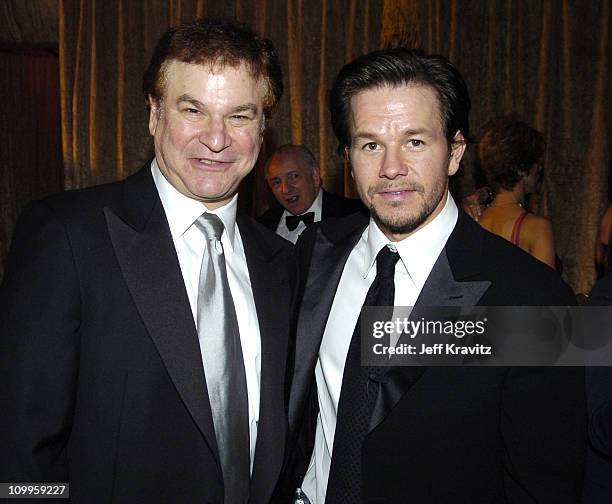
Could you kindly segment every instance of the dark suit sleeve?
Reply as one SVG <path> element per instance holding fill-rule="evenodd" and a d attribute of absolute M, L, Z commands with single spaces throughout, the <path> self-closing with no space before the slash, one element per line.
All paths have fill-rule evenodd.
<path fill-rule="evenodd" d="M 510 504 L 536 503 L 565 504 L 580 502 L 584 471 L 587 441 L 587 426 L 585 376 L 585 369 L 581 367 L 513 367 L 508 370 L 503 385 L 501 401 L 501 433 L 505 448 L 505 475 L 506 493 Z M 535 306 L 572 306 L 576 304 L 572 291 L 552 270 L 539 268 L 546 277 L 540 276 L 536 284 L 540 289 L 534 289 L 532 296 L 525 304 Z"/>
<path fill-rule="evenodd" d="M 584 368 L 554 367 L 514 367 L 507 372 L 503 390 L 501 426 L 506 455 L 505 472 L 506 493 L 509 503 L 578 503 L 581 492 L 586 444 L 586 419 L 584 373 Z"/>
<path fill-rule="evenodd" d="M 589 423 L 589 438 L 592 446 L 598 453 L 608 457 L 612 457 L 612 367 L 589 367 L 587 371 L 587 380 Z M 612 272 L 597 282 L 590 293 L 589 306 L 612 306 Z"/>
<path fill-rule="evenodd" d="M 591 367 L 587 369 L 587 383 L 589 418 L 589 438 L 592 445 L 598 453 L 605 455 L 607 457 L 612 457 L 612 368 L 608 367 Z"/>
<path fill-rule="evenodd" d="M 318 402 L 316 392 L 316 385 L 313 379 L 313 385 L 306 409 L 301 417 L 300 425 L 293 427 L 289 433 L 281 476 L 271 503 L 284 503 L 291 502 L 296 490 L 301 484 L 309 463 L 314 443 L 314 438 L 318 408 Z M 299 314 L 299 308 L 303 295 L 315 237 L 319 223 L 308 226 L 300 236 L 295 248 L 298 265 L 298 281 L 296 309 L 294 313 L 292 333 L 290 343 L 286 382 L 289 386 L 286 399 L 288 404 L 296 357 L 295 350 L 295 338 L 297 327 L 297 318 Z"/>
<path fill-rule="evenodd" d="M 612 306 L 612 273 L 609 274 L 597 281 L 590 293 L 589 300 L 589 305 L 598 306 Z"/>
<path fill-rule="evenodd" d="M 23 212 L 17 224 L 0 293 L 0 379 L 3 389 L 0 400 L 0 482 L 67 482 L 66 451 L 71 425 L 78 365 L 78 335 L 80 315 L 80 298 L 76 271 L 70 243 L 65 228 L 51 209 L 45 203 L 33 203 Z"/>

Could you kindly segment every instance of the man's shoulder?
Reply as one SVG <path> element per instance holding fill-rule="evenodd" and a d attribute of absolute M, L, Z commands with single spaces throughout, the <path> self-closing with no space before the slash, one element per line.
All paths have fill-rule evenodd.
<path fill-rule="evenodd" d="M 82 213 L 91 210 L 96 210 L 102 207 L 108 206 L 120 196 L 122 182 L 114 182 L 85 188 L 73 189 L 45 197 L 42 202 L 61 214 L 69 215 Z"/>
<path fill-rule="evenodd" d="M 589 304 L 597 306 L 599 305 L 603 306 L 612 305 L 612 273 L 608 273 L 607 275 L 599 279 L 593 287 L 591 291 L 589 300 Z"/>
<path fill-rule="evenodd" d="M 57 212 L 64 215 L 79 215 L 86 214 L 91 211 L 97 212 L 102 208 L 117 208 L 126 202 L 129 197 L 126 193 L 126 188 L 134 194 L 144 197 L 148 192 L 148 196 L 156 194 L 154 183 L 148 168 L 143 168 L 125 179 L 84 188 L 69 190 L 45 197 L 42 202 Z M 137 204 L 133 198 L 129 203 Z"/>
<path fill-rule="evenodd" d="M 272 249 L 279 249 L 293 254 L 294 246 L 292 243 L 276 234 L 276 233 L 260 221 L 260 216 L 256 219 L 240 211 L 237 215 L 237 220 L 239 228 L 244 236 L 246 231 L 246 239 L 255 240 L 263 244 Z"/>
<path fill-rule="evenodd" d="M 259 216 L 255 219 L 261 224 L 270 230 L 275 231 L 278 225 L 284 210 L 282 207 L 275 206 L 269 209 L 265 212 Z"/>
<path fill-rule="evenodd" d="M 324 219 L 331 217 L 341 217 L 366 210 L 361 201 L 362 200 L 343 197 L 323 190 L 322 214 Z"/>
<path fill-rule="evenodd" d="M 474 222 L 467 221 L 462 224 L 465 232 L 453 237 L 454 241 L 480 241 L 480 247 L 474 249 L 475 259 L 479 266 L 479 277 L 492 282 L 489 297 L 494 296 L 494 303 L 512 305 L 518 304 L 533 305 L 547 305 L 574 304 L 575 299 L 572 291 L 556 271 L 506 240 L 484 229 Z"/>
<path fill-rule="evenodd" d="M 365 213 L 357 212 L 341 217 L 336 217 L 328 218 L 308 226 L 300 236 L 296 245 L 298 256 L 300 263 L 309 264 L 315 247 L 331 247 L 335 248 L 340 247 L 344 249 L 348 248 L 352 249 L 358 238 L 368 224 L 369 218 Z"/>
<path fill-rule="evenodd" d="M 107 216 L 109 211 L 120 219 L 137 226 L 146 222 L 159 199 L 150 171 L 148 169 L 139 171 L 123 180 L 90 187 L 64 191 L 29 203 L 22 210 L 16 227 L 28 232 L 43 229 L 52 223 L 61 227 L 76 240 L 83 242 L 99 235 L 102 228 L 107 227 Z"/>

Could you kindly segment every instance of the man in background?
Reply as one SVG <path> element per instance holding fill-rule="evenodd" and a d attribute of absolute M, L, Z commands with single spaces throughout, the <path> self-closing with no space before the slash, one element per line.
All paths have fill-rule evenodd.
<path fill-rule="evenodd" d="M 359 200 L 351 199 L 338 196 L 325 191 L 321 186 L 320 169 L 313 155 L 305 146 L 297 145 L 283 145 L 267 161 L 265 169 L 266 179 L 276 199 L 281 207 L 273 208 L 261 215 L 258 220 L 267 227 L 294 244 L 308 224 L 332 217 L 342 217 L 364 209 Z"/>
<path fill-rule="evenodd" d="M 230 22 L 201 20 L 171 28 L 159 41 L 144 77 L 143 90 L 149 109 L 149 129 L 154 140 L 155 158 L 126 181 L 61 194 L 31 204 L 23 213 L 16 228 L 0 297 L 0 482 L 70 482 L 70 502 L 225 503 L 229 504 L 268 503 L 279 476 L 286 438 L 284 390 L 290 319 L 295 296 L 296 268 L 291 245 L 237 210 L 237 186 L 253 167 L 260 151 L 265 123 L 282 93 L 282 76 L 273 44 L 244 26 Z"/>

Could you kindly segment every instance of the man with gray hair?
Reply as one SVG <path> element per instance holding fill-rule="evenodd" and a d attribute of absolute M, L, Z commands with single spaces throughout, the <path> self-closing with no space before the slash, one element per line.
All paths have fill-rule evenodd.
<path fill-rule="evenodd" d="M 312 153 L 305 146 L 288 144 L 282 146 L 268 159 L 265 169 L 266 180 L 276 199 L 281 207 L 272 208 L 258 218 L 259 222 L 294 244 L 308 224 L 332 217 L 342 217 L 364 209 L 359 200 L 341 197 L 325 191 L 321 186 L 320 168 Z"/>

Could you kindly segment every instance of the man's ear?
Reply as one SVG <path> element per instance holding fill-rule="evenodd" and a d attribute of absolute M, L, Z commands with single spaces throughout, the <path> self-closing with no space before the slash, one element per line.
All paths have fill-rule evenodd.
<path fill-rule="evenodd" d="M 154 136 L 161 112 L 161 104 L 157 100 L 152 97 L 152 95 L 148 95 L 149 113 L 150 111 L 149 120 L 149 130 L 151 135 Z"/>
<path fill-rule="evenodd" d="M 264 138 L 265 134 L 266 124 L 266 116 L 264 113 L 262 116 L 260 130 L 260 146 L 263 145 Z"/>
<path fill-rule="evenodd" d="M 448 175 L 450 176 L 454 175 L 458 170 L 460 166 L 460 162 L 465 152 L 467 144 L 465 138 L 462 133 L 458 130 L 455 135 L 451 144 L 450 161 L 449 160 Z"/>
<path fill-rule="evenodd" d="M 315 188 L 318 189 L 321 187 L 321 184 L 320 169 L 318 165 L 314 167 L 313 168 L 313 180 Z"/>
<path fill-rule="evenodd" d="M 351 163 L 350 162 L 350 151 L 348 146 L 345 146 L 344 149 L 344 160 L 348 163 L 349 163 L 350 174 L 352 179 L 354 180 L 355 178 Z"/>

